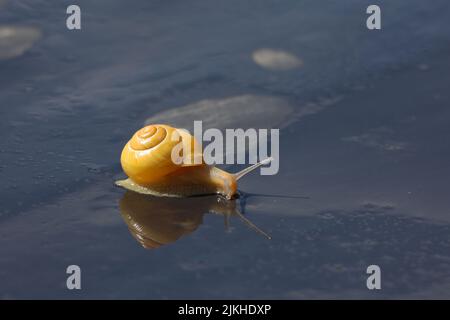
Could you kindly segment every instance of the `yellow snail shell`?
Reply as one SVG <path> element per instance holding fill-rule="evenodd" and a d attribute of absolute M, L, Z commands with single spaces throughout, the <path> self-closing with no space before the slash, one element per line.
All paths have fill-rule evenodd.
<path fill-rule="evenodd" d="M 160 124 L 147 126 L 137 131 L 124 147 L 121 156 L 121 165 L 128 179 L 115 182 L 117 185 L 139 193 L 162 196 L 182 197 L 211 194 L 220 194 L 230 199 L 237 195 L 237 180 L 249 172 L 263 164 L 268 163 L 272 159 L 267 159 L 240 172 L 232 174 L 218 168 L 204 163 L 202 154 L 197 154 L 198 143 L 193 136 L 183 130 Z M 184 144 L 188 143 L 191 148 L 190 158 L 187 164 L 183 163 L 177 164 L 172 161 L 172 151 L 180 142 Z M 174 141 L 173 137 L 176 132 L 180 139 Z"/>

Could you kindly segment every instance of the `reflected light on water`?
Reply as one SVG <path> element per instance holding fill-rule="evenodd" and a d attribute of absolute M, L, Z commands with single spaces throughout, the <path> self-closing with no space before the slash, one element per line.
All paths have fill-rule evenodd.
<path fill-rule="evenodd" d="M 231 128 L 270 128 L 281 127 L 292 115 L 295 109 L 289 102 L 282 98 L 271 96 L 265 96 L 249 94 L 213 99 L 205 99 L 183 106 L 163 111 L 153 115 L 146 120 L 145 124 L 160 123 L 170 123 L 172 126 L 181 128 L 192 129 L 194 121 L 201 119 L 203 123 L 203 128 L 216 128 L 220 129 Z"/>
<path fill-rule="evenodd" d="M 295 55 L 282 50 L 266 49 L 258 49 L 252 53 L 252 58 L 254 62 L 263 68 L 274 71 L 280 71 L 289 70 L 301 67 L 303 65 L 303 61 L 297 57 Z"/>
<path fill-rule="evenodd" d="M 14 58 L 20 56 L 25 52 L 32 47 L 35 42 L 40 38 L 41 32 L 37 28 L 29 27 L 7 26 L 0 26 L 0 59 L 9 59 Z"/>

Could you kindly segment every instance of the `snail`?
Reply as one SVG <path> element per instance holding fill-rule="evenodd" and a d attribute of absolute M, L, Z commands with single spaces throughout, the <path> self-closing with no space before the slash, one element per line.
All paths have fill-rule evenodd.
<path fill-rule="evenodd" d="M 237 181 L 245 175 L 262 165 L 269 163 L 273 158 L 268 158 L 237 173 L 229 173 L 214 166 L 205 163 L 198 143 L 195 138 L 186 131 L 161 124 L 154 124 L 143 127 L 135 133 L 125 146 L 121 154 L 121 165 L 128 179 L 116 181 L 116 185 L 135 192 L 157 196 L 180 197 L 185 197 L 212 194 L 219 194 L 229 199 L 237 197 Z M 190 161 L 173 162 L 172 151 L 181 143 L 190 146 L 185 150 L 192 151 L 183 156 Z"/>
<path fill-rule="evenodd" d="M 230 216 L 236 216 L 242 220 L 247 226 L 270 239 L 270 236 L 256 226 L 241 214 L 235 201 L 229 201 L 217 196 L 213 196 L 171 199 L 162 197 L 153 197 L 131 191 L 127 191 L 120 200 L 119 205 L 120 211 L 123 219 L 127 225 L 132 236 L 146 249 L 154 249 L 174 242 L 181 238 L 190 234 L 196 230 L 203 222 L 204 215 L 208 213 L 219 214 L 225 216 L 225 227 L 227 228 L 229 223 L 228 220 Z"/>

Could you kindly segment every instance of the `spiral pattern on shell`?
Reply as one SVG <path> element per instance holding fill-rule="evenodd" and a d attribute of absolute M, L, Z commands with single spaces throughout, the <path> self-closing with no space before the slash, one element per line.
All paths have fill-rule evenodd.
<path fill-rule="evenodd" d="M 157 125 L 149 125 L 137 131 L 134 135 L 130 141 L 130 145 L 133 149 L 138 150 L 144 150 L 152 148 L 156 146 L 162 142 L 167 136 L 167 129 L 161 126 Z"/>
<path fill-rule="evenodd" d="M 159 124 L 153 124 L 138 130 L 128 142 L 122 151 L 121 160 L 122 167 L 127 176 L 140 185 L 145 186 L 156 183 L 165 176 L 179 169 L 187 164 L 173 162 L 172 155 L 174 148 L 180 149 L 180 142 L 190 145 L 193 150 L 196 143 L 195 138 L 185 131 L 165 125 Z M 201 153 L 200 149 L 200 157 L 202 160 Z"/>

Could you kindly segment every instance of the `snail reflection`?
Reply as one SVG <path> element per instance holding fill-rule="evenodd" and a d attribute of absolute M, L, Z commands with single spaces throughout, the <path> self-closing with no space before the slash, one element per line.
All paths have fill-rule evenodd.
<path fill-rule="evenodd" d="M 210 196 L 183 198 L 172 198 L 156 197 L 129 191 L 127 191 L 122 198 L 119 205 L 122 216 L 130 231 L 133 237 L 145 248 L 151 249 L 175 242 L 182 237 L 188 235 L 196 230 L 203 222 L 204 215 L 210 213 L 223 215 L 226 229 L 228 226 L 229 217 L 236 216 L 251 228 L 270 239 L 268 235 L 257 227 L 250 221 L 240 213 L 236 200 L 229 201 L 217 196 Z"/>

